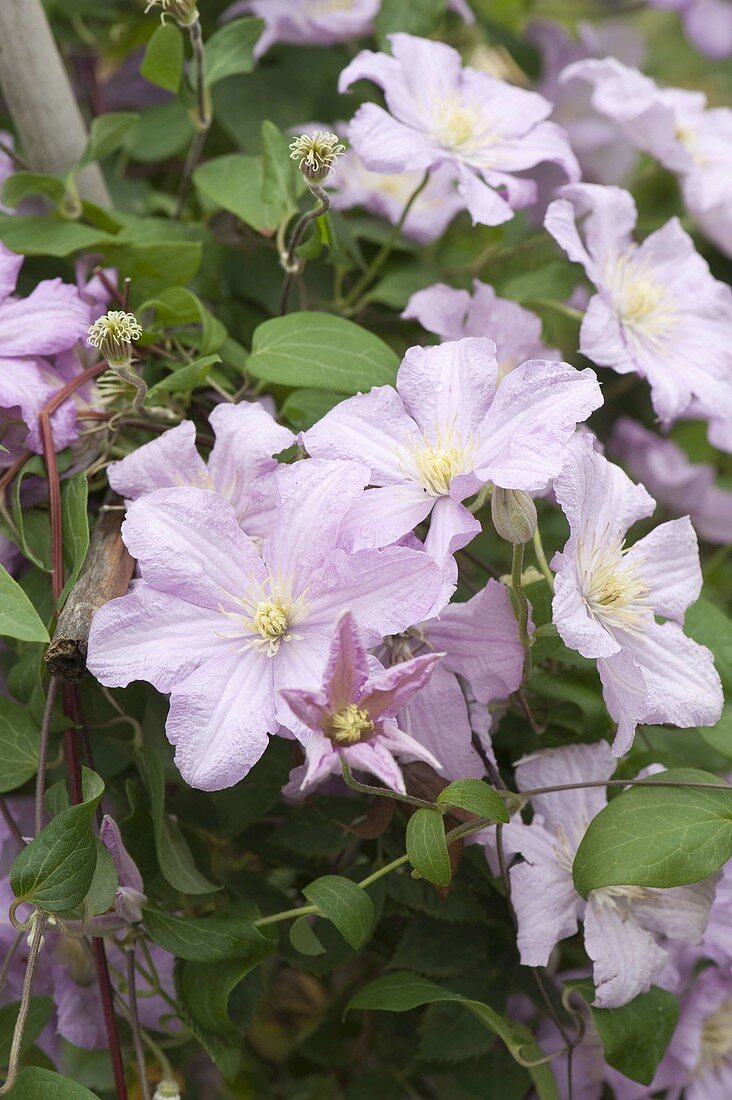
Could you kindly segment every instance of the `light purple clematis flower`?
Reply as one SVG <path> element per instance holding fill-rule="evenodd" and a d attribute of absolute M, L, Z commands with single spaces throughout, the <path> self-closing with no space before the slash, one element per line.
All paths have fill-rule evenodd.
<path fill-rule="evenodd" d="M 717 419 L 732 420 L 732 289 L 712 277 L 707 265 L 675 217 L 637 246 L 631 236 L 638 215 L 632 196 L 622 189 L 592 185 L 581 185 L 561 189 L 561 196 L 550 205 L 544 226 L 573 261 L 581 263 L 598 292 L 590 301 L 581 326 L 580 350 L 596 363 L 622 374 L 634 372 L 649 381 L 654 410 L 666 425 L 683 414 L 692 406 Z M 575 220 L 586 212 L 582 240 Z"/>
<path fill-rule="evenodd" d="M 536 197 L 536 184 L 516 174 L 547 161 L 559 164 L 569 181 L 579 179 L 580 171 L 563 130 L 547 120 L 552 104 L 536 93 L 519 89 L 480 71 L 462 67 L 460 53 L 443 43 L 398 33 L 389 36 L 393 55 L 363 51 L 342 71 L 338 91 L 345 92 L 356 80 L 369 79 L 383 89 L 388 111 L 372 103 L 361 105 L 349 126 L 348 139 L 368 169 L 386 173 L 434 169 L 447 163 L 457 172 L 459 192 L 474 222 L 495 226 L 511 219 L 516 208 L 530 206 Z"/>
<path fill-rule="evenodd" d="M 265 28 L 254 50 L 254 56 L 259 58 L 277 42 L 299 45 L 332 45 L 370 34 L 373 29 L 373 21 L 381 6 L 381 0 L 238 0 L 225 11 L 222 18 L 226 20 L 249 14 L 265 19 Z M 448 0 L 447 6 L 469 23 L 476 21 L 466 0 Z"/>
<path fill-rule="evenodd" d="M 615 123 L 630 141 L 679 177 L 686 206 L 706 235 L 727 255 L 732 255 L 732 190 L 729 183 L 732 166 L 732 111 L 729 107 L 708 109 L 704 92 L 673 88 L 661 88 L 647 76 L 613 58 L 575 62 L 564 71 L 562 80 L 584 80 L 592 85 L 592 104 L 599 113 Z"/>
<path fill-rule="evenodd" d="M 280 424 L 258 403 L 242 402 L 236 405 L 224 403 L 215 407 L 208 418 L 217 437 L 206 464 L 195 447 L 196 429 L 193 421 L 185 421 L 108 467 L 109 483 L 114 490 L 127 499 L 134 500 L 158 489 L 187 486 L 205 489 L 218 493 L 231 503 L 242 526 L 251 537 L 264 537 L 274 518 L 275 493 L 273 475 L 279 464 L 273 456 L 296 442 L 293 433 Z"/>
<path fill-rule="evenodd" d="M 368 481 L 368 470 L 354 463 L 311 460 L 281 468 L 275 475 L 277 519 L 262 546 L 262 555 L 241 528 L 234 508 L 218 494 L 192 488 L 160 490 L 132 503 L 122 531 L 127 547 L 138 562 L 142 578 L 131 593 L 106 605 L 94 617 L 89 643 L 89 668 L 103 684 L 121 687 L 139 678 L 172 695 L 166 733 L 176 748 L 176 762 L 186 782 L 206 790 L 224 789 L 240 780 L 265 751 L 269 734 L 292 721 L 292 714 L 278 695 L 283 688 L 315 689 L 320 683 L 334 626 L 343 610 L 351 609 L 368 645 L 377 645 L 385 634 L 401 631 L 430 612 L 442 587 L 442 574 L 426 553 L 402 547 L 348 553 L 337 545 L 342 520 Z"/>
<path fill-rule="evenodd" d="M 724 59 L 732 54 L 732 5 L 729 0 L 647 0 L 651 6 L 680 12 L 686 37 L 699 51 L 714 59 Z"/>
<path fill-rule="evenodd" d="M 540 52 L 543 64 L 542 77 L 535 89 L 554 105 L 552 119 L 564 128 L 582 170 L 583 180 L 605 184 L 619 184 L 628 177 L 637 159 L 638 155 L 632 144 L 618 129 L 616 125 L 593 108 L 589 91 L 580 80 L 563 81 L 562 72 L 570 64 L 586 58 L 600 58 L 610 55 L 629 65 L 640 66 L 645 56 L 645 45 L 639 35 L 625 21 L 602 24 L 578 23 L 577 38 L 572 37 L 565 28 L 554 22 L 538 20 L 529 24 L 526 37 Z M 556 170 L 540 169 L 542 174 L 548 171 L 556 177 Z"/>
<path fill-rule="evenodd" d="M 584 944 L 592 961 L 597 1005 L 606 1008 L 622 1006 L 652 986 L 667 965 L 668 954 L 656 937 L 693 943 L 700 943 L 715 890 L 710 879 L 692 886 L 664 890 L 637 886 L 613 886 L 590 891 L 586 903 L 573 887 L 572 868 L 575 853 L 590 822 L 606 804 L 606 791 L 599 786 L 532 797 L 534 816 L 529 826 L 514 820 L 503 828 L 507 848 L 522 855 L 525 861 L 510 868 L 512 897 L 518 920 L 518 947 L 523 965 L 545 966 L 556 943 L 576 933 L 580 918 L 584 923 Z M 575 782 L 601 781 L 610 778 L 616 765 L 606 742 L 543 750 L 520 760 L 515 771 L 519 791 Z"/>
<path fill-rule="evenodd" d="M 147 899 L 144 890 L 144 883 L 138 867 L 125 848 L 118 825 L 109 815 L 105 815 L 100 826 L 100 839 L 113 858 L 118 877 L 118 885 L 115 896 L 114 909 L 119 920 L 127 924 L 142 921 L 142 908 Z"/>
<path fill-rule="evenodd" d="M 699 536 L 709 542 L 725 544 L 732 541 L 732 491 L 717 487 L 715 483 L 716 470 L 708 463 L 693 464 L 682 449 L 670 439 L 663 439 L 639 423 L 627 417 L 620 417 L 615 423 L 608 446 L 610 453 L 624 463 L 634 477 L 645 485 L 658 502 L 664 505 L 677 515 L 688 515 Z"/>
<path fill-rule="evenodd" d="M 12 252 L 0 243 L 0 438 L 9 453 L 0 452 L 0 467 L 12 463 L 21 444 L 38 453 L 42 451 L 38 422 L 39 412 L 63 382 L 45 357 L 69 350 L 76 344 L 89 321 L 89 308 L 81 299 L 76 288 L 57 279 L 41 281 L 26 299 L 13 298 L 17 278 L 25 257 Z M 76 438 L 76 413 L 72 403 L 66 402 L 51 419 L 56 448 L 61 450 Z"/>
<path fill-rule="evenodd" d="M 522 363 L 535 359 L 560 361 L 561 353 L 556 349 L 545 347 L 541 335 L 541 319 L 511 299 L 498 298 L 493 287 L 476 279 L 473 283 L 473 293 L 439 283 L 413 294 L 401 316 L 406 319 L 415 319 L 427 330 L 438 335 L 444 340 L 456 340 L 466 337 L 487 337 L 495 343 L 498 363 L 498 381 Z"/>
<path fill-rule="evenodd" d="M 686 636 L 682 628 L 685 609 L 696 600 L 702 587 L 696 536 L 688 517 L 663 523 L 628 549 L 624 548 L 625 534 L 634 523 L 652 513 L 655 504 L 643 486 L 632 483 L 625 473 L 594 450 L 591 434 L 572 440 L 569 461 L 554 482 L 554 493 L 569 522 L 570 539 L 552 562 L 556 572 L 552 617 L 565 644 L 589 658 L 596 658 L 608 712 L 618 725 L 613 751 L 617 756 L 629 751 L 637 723 L 657 724 L 668 723 L 683 727 L 715 724 L 722 711 L 722 690 L 710 651 Z M 667 619 L 660 625 L 656 615 Z"/>
<path fill-rule="evenodd" d="M 370 772 L 394 790 L 405 793 L 405 785 L 397 759 L 421 759 L 439 768 L 439 763 L 419 742 L 402 731 L 395 720 L 397 714 L 430 680 L 441 654 L 428 654 L 384 670 L 373 657 L 370 661 L 351 613 L 345 612 L 336 626 L 321 687 L 315 691 L 284 689 L 281 693 L 292 711 L 309 732 L 302 739 L 307 754 L 299 789 L 303 791 L 318 784 L 331 774 L 341 774 L 341 758 L 354 770 Z"/>
<path fill-rule="evenodd" d="M 355 545 L 385 546 L 396 540 L 431 515 L 425 549 L 441 565 L 480 531 L 480 524 L 462 503 L 489 481 L 503 487 L 539 491 L 564 462 L 565 446 L 576 425 L 602 403 L 599 387 L 593 370 L 577 371 L 568 364 L 533 359 L 514 370 L 498 385 L 498 366 L 492 340 L 468 338 L 434 347 L 409 348 L 399 370 L 395 387 L 381 386 L 340 403 L 303 435 L 306 448 L 315 457 L 350 458 L 368 465 L 372 487 L 356 503 L 346 521 Z"/>

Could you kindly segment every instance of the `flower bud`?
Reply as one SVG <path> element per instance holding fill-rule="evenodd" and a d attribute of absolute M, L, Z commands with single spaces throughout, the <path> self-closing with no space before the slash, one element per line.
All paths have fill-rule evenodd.
<path fill-rule="evenodd" d="M 112 368 L 130 367 L 133 357 L 132 343 L 142 336 L 142 328 L 137 321 L 134 314 L 121 311 L 110 311 L 92 324 L 88 330 L 88 343 L 99 350 L 100 354 Z"/>
<path fill-rule="evenodd" d="M 339 142 L 338 136 L 330 132 L 317 130 L 312 133 L 295 138 L 290 145 L 290 159 L 299 160 L 299 167 L 307 182 L 313 184 L 320 184 L 327 178 L 337 158 L 345 152 L 345 146 Z"/>
<path fill-rule="evenodd" d="M 530 541 L 537 529 L 537 514 L 533 499 L 523 490 L 505 489 L 495 485 L 491 497 L 491 510 L 494 526 L 500 537 L 516 546 Z"/>
<path fill-rule="evenodd" d="M 161 20 L 164 21 L 165 15 L 169 15 L 182 27 L 189 27 L 200 19 L 196 0 L 149 0 L 145 9 L 145 15 L 152 9 L 159 6 L 161 10 Z"/>

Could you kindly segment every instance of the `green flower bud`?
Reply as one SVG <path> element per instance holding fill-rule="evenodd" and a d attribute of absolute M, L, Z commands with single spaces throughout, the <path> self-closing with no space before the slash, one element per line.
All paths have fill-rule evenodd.
<path fill-rule="evenodd" d="M 521 490 L 507 489 L 495 486 L 491 498 L 491 510 L 494 526 L 500 537 L 514 545 L 523 544 L 531 540 L 537 529 L 537 512 L 533 501 L 527 493 Z"/>

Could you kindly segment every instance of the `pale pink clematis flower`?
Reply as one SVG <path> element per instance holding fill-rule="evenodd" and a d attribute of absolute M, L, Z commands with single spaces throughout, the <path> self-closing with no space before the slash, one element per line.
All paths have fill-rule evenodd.
<path fill-rule="evenodd" d="M 433 347 L 408 349 L 398 373 L 396 387 L 382 386 L 342 402 L 303 435 L 306 448 L 314 457 L 353 458 L 369 467 L 371 488 L 360 498 L 345 522 L 355 545 L 385 546 L 401 537 L 431 515 L 425 549 L 441 565 L 479 532 L 480 524 L 462 503 L 489 481 L 503 487 L 540 491 L 564 462 L 565 445 L 577 425 L 602 403 L 594 371 L 577 371 L 568 364 L 536 359 L 517 367 L 498 385 L 498 366 L 492 340 L 467 338 Z"/>
<path fill-rule="evenodd" d="M 443 43 L 400 33 L 389 35 L 392 55 L 363 50 L 341 73 L 338 91 L 345 92 L 356 80 L 369 79 L 383 89 L 388 111 L 369 102 L 359 108 L 349 126 L 348 139 L 368 169 L 386 173 L 434 169 L 441 165 L 450 165 L 458 176 L 458 191 L 474 222 L 495 226 L 511 219 L 515 209 L 531 205 L 536 199 L 536 184 L 516 174 L 548 161 L 560 165 L 568 180 L 579 180 L 579 168 L 562 129 L 547 120 L 552 104 L 536 93 L 517 88 L 480 71 L 463 67 L 459 53 Z"/>
<path fill-rule="evenodd" d="M 208 418 L 217 438 L 206 463 L 200 456 L 195 446 L 196 430 L 193 421 L 184 421 L 108 467 L 109 485 L 124 498 L 134 500 L 158 489 L 188 485 L 217 492 L 231 503 L 242 526 L 251 537 L 264 537 L 274 520 L 275 494 L 273 475 L 279 465 L 274 456 L 295 442 L 295 435 L 277 421 L 257 402 L 242 402 L 238 404 L 223 403 L 214 408 Z"/>
<path fill-rule="evenodd" d="M 499 380 L 522 363 L 536 359 L 560 361 L 561 353 L 556 349 L 546 347 L 542 339 L 540 318 L 514 301 L 498 297 L 493 287 L 475 279 L 472 292 L 439 283 L 413 294 L 401 316 L 405 319 L 415 319 L 427 330 L 440 336 L 442 340 L 456 340 L 466 337 L 487 337 L 495 343 Z"/>
<path fill-rule="evenodd" d="M 728 0 L 647 0 L 651 5 L 658 8 L 678 11 L 681 17 L 686 37 L 701 52 L 714 59 L 724 59 L 732 54 L 732 3 Z"/>
<path fill-rule="evenodd" d="M 440 763 L 417 740 L 402 731 L 395 720 L 398 712 L 428 683 L 442 655 L 430 653 L 384 670 L 374 658 L 369 659 L 352 614 L 346 611 L 337 624 L 331 644 L 321 687 L 317 690 L 283 689 L 281 693 L 290 708 L 306 729 L 306 733 L 298 735 L 306 751 L 306 765 L 298 770 L 299 790 L 303 792 L 319 784 L 330 774 L 341 774 L 341 759 L 356 771 L 371 772 L 394 790 L 405 793 L 404 780 L 397 759 L 422 760 L 438 768 Z"/>
<path fill-rule="evenodd" d="M 235 509 L 218 493 L 193 488 L 161 489 L 131 503 L 122 531 L 127 547 L 138 562 L 142 578 L 128 595 L 104 605 L 94 617 L 89 642 L 88 668 L 104 685 L 121 687 L 139 678 L 172 695 L 166 733 L 176 748 L 176 763 L 187 783 L 209 791 L 229 787 L 245 776 L 267 747 L 268 735 L 295 720 L 279 694 L 283 688 L 313 689 L 320 683 L 334 626 L 343 611 L 350 608 L 369 646 L 378 644 L 384 635 L 403 630 L 430 613 L 442 589 L 442 572 L 424 552 L 402 547 L 348 553 L 338 545 L 342 520 L 368 481 L 368 470 L 354 463 L 310 460 L 281 467 L 275 475 L 276 519 L 259 549 L 241 529 Z"/>
<path fill-rule="evenodd" d="M 702 588 L 696 536 L 688 517 L 663 523 L 628 549 L 624 547 L 626 532 L 637 521 L 651 514 L 655 505 L 645 488 L 630 481 L 625 473 L 594 450 L 592 435 L 577 435 L 569 448 L 570 457 L 554 485 L 554 493 L 569 522 L 570 537 L 562 552 L 555 555 L 551 566 L 556 569 L 553 619 L 565 644 L 588 658 L 596 658 L 608 712 L 618 725 L 612 752 L 620 756 L 630 749 L 637 724 L 670 724 L 686 727 L 716 724 L 722 711 L 722 688 L 709 650 L 685 636 L 682 627 L 685 609 L 697 599 Z M 668 620 L 659 624 L 655 616 Z"/>
<path fill-rule="evenodd" d="M 621 188 L 579 185 L 562 189 L 547 211 L 545 227 L 572 260 L 581 263 L 598 292 L 590 301 L 581 325 L 580 350 L 596 363 L 622 374 L 635 372 L 650 382 L 652 403 L 659 418 L 667 425 L 693 407 L 707 416 L 726 421 L 732 418 L 732 290 L 712 276 L 706 262 L 696 251 L 692 241 L 675 218 L 637 245 L 631 236 L 638 215 L 632 196 Z M 586 213 L 581 237 L 576 219 Z"/>
<path fill-rule="evenodd" d="M 579 919 L 584 921 L 584 946 L 592 961 L 597 1005 L 604 1008 L 620 1007 L 651 987 L 667 966 L 668 954 L 656 937 L 691 943 L 700 943 L 715 892 L 711 879 L 692 886 L 662 889 L 633 886 L 613 886 L 590 891 L 586 903 L 575 889 L 572 876 L 573 858 L 590 822 L 607 803 L 606 789 L 589 787 L 532 797 L 534 816 L 529 826 L 515 819 L 502 829 L 507 849 L 523 856 L 524 862 L 514 865 L 510 872 L 513 904 L 518 918 L 518 947 L 523 965 L 545 966 L 556 944 L 577 932 Z M 616 763 L 606 742 L 542 750 L 520 760 L 515 771 L 519 791 L 575 782 L 600 781 L 611 778 Z"/>

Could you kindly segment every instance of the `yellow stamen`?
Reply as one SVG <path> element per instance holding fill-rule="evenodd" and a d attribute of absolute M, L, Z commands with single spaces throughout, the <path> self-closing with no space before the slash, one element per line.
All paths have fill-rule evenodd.
<path fill-rule="evenodd" d="M 340 745 L 348 746 L 357 743 L 363 739 L 365 734 L 370 733 L 374 728 L 374 724 L 369 717 L 368 712 L 351 703 L 333 716 L 330 721 L 328 731 L 329 738 Z"/>

